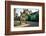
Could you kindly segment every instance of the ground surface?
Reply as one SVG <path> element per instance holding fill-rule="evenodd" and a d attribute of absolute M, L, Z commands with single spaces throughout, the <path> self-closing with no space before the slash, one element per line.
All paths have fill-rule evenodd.
<path fill-rule="evenodd" d="M 20 23 L 20 21 L 15 21 L 14 24 L 18 26 L 26 27 L 32 27 L 39 26 L 39 22 L 37 22 L 27 21 L 27 23 L 23 23 L 21 26 Z M 19 24 L 19 25 L 18 25 L 18 24 Z"/>

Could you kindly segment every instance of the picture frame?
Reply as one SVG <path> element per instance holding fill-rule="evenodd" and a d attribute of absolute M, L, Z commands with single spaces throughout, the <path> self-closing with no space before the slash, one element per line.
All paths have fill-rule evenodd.
<path fill-rule="evenodd" d="M 12 35 L 25 34 L 31 34 L 40 33 L 44 33 L 45 31 L 45 7 L 44 3 L 40 3 L 36 2 L 38 3 L 34 2 L 26 2 L 14 1 L 5 1 L 5 35 Z M 21 31 L 11 31 L 12 27 L 11 25 L 11 21 L 14 22 L 10 19 L 12 19 L 11 14 L 11 5 L 17 5 L 24 6 L 29 6 L 27 7 L 32 6 L 41 6 L 42 7 L 41 12 L 42 10 L 42 18 L 41 16 L 42 20 L 41 18 L 42 26 L 41 24 L 42 27 L 41 28 L 43 29 L 39 30 L 33 30 Z M 18 6 L 14 6 L 16 7 Z M 39 11 L 39 13 L 40 13 L 40 12 Z M 40 21 L 40 20 L 39 19 L 39 21 Z M 12 22 L 12 24 L 13 24 L 13 23 Z M 16 28 L 15 27 L 15 29 L 16 29 Z M 29 27 L 29 29 L 30 29 L 30 28 Z M 34 27 L 34 29 L 35 29 L 35 28 Z M 40 29 L 40 28 L 39 27 L 39 29 Z"/>

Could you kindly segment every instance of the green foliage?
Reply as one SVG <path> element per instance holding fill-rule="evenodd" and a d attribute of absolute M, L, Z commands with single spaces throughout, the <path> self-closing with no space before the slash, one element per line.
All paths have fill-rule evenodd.
<path fill-rule="evenodd" d="M 37 13 L 34 14 L 34 13 L 30 14 L 29 13 L 27 21 L 39 21 L 39 14 Z"/>

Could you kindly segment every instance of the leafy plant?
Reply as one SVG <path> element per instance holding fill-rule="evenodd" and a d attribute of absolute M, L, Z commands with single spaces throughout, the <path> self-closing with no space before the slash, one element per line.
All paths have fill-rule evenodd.
<path fill-rule="evenodd" d="M 37 21 L 38 23 L 39 19 L 39 14 L 35 12 L 36 13 L 29 14 L 28 17 L 27 21 Z"/>

